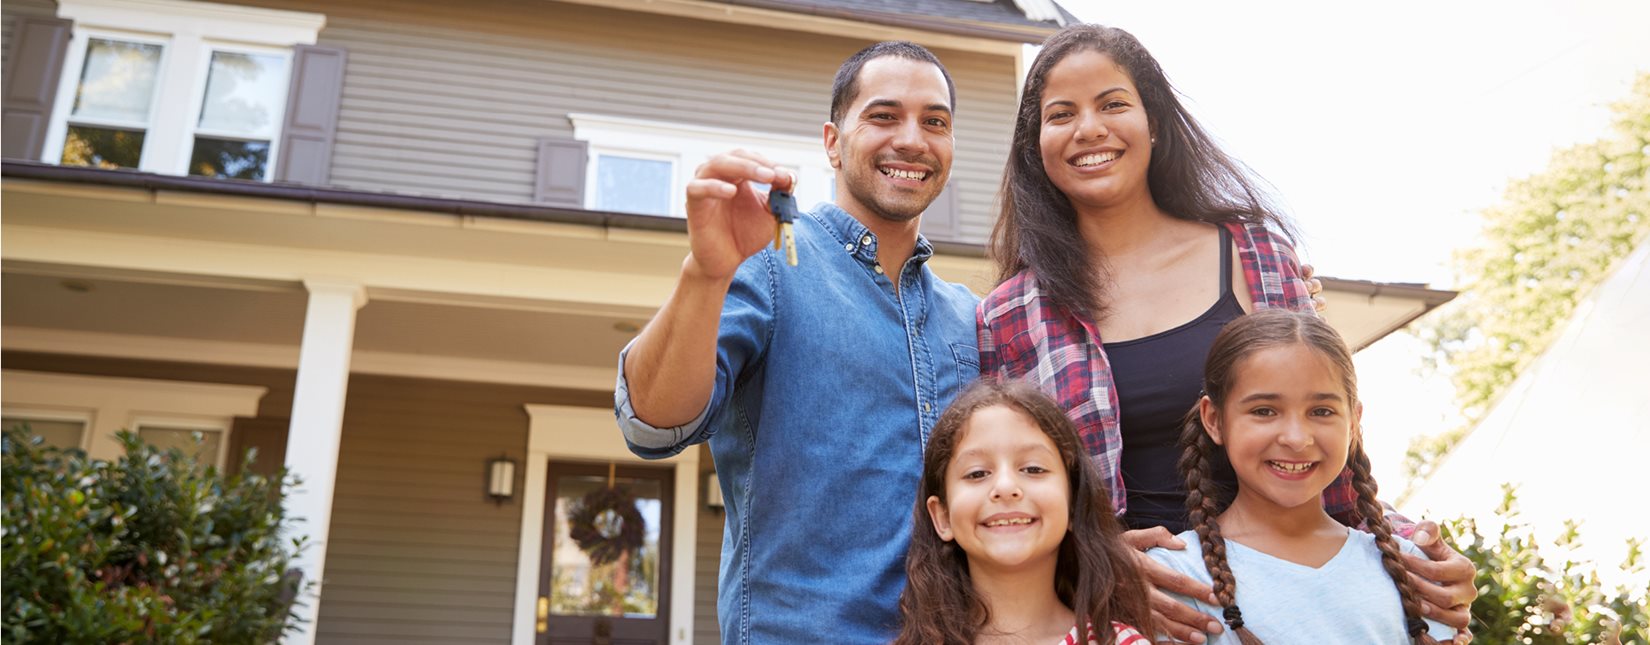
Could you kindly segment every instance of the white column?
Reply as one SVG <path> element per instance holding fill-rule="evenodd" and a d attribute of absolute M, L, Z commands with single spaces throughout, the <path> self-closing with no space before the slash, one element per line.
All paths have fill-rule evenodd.
<path fill-rule="evenodd" d="M 293 560 L 293 565 L 303 570 L 304 581 L 317 583 L 296 613 L 305 621 L 300 630 L 285 637 L 284 642 L 293 645 L 309 645 L 315 642 L 316 620 L 321 599 L 342 424 L 350 366 L 356 312 L 366 301 L 364 289 L 358 282 L 312 279 L 304 281 L 309 294 L 286 451 L 286 468 L 302 480 L 286 497 L 286 516 L 305 520 L 291 525 L 291 534 L 308 536 L 308 547 Z"/>

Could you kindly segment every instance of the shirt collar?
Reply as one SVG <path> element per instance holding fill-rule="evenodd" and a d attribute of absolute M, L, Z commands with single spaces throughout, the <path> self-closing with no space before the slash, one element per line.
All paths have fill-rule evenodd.
<path fill-rule="evenodd" d="M 835 204 L 827 202 L 822 202 L 809 212 L 836 241 L 837 246 L 863 263 L 876 264 L 878 238 L 858 220 Z M 933 245 L 919 232 L 911 259 L 917 261 L 919 265 L 925 262 L 934 255 Z"/>

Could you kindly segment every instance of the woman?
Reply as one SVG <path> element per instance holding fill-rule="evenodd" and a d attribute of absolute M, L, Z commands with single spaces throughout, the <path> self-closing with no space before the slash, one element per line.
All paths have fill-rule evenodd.
<path fill-rule="evenodd" d="M 1035 379 L 1073 418 L 1136 548 L 1172 544 L 1170 535 L 1186 530 L 1185 484 L 1176 471 L 1180 422 L 1199 397 L 1202 361 L 1223 324 L 1261 307 L 1310 310 L 1313 305 L 1288 238 L 1290 225 L 1266 199 L 1245 167 L 1225 154 L 1179 102 L 1156 60 L 1126 31 L 1093 25 L 1073 25 L 1050 37 L 1030 69 L 1018 114 L 1001 196 L 1002 209 L 991 243 L 1001 282 L 979 308 L 981 371 L 986 376 Z M 1443 621 L 1463 629 L 1473 590 L 1471 563 L 1445 548 L 1433 558 L 1448 561 L 1448 570 L 1427 570 L 1429 577 L 1453 583 L 1423 590 Z M 1218 625 L 1153 591 L 1157 622 L 1181 640 L 1203 641 L 1197 630 L 1219 631 Z M 1344 472 L 1325 493 L 1325 508 L 1343 522 L 1358 523 L 1349 475 Z M 1200 596 L 1209 591 L 1177 584 L 1166 570 L 1142 564 L 1157 585 Z M 1220 464 L 1214 477 L 1225 486 L 1236 487 L 1230 465 Z"/>

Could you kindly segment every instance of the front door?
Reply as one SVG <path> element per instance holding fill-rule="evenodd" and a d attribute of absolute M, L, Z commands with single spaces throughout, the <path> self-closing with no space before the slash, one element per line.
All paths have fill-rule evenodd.
<path fill-rule="evenodd" d="M 668 638 L 673 468 L 551 462 L 547 476 L 548 485 L 536 628 L 536 645 L 662 645 Z"/>

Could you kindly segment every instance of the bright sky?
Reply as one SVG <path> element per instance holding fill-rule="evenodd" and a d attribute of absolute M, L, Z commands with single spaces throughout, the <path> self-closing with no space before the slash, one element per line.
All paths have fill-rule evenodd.
<path fill-rule="evenodd" d="M 1609 103 L 1627 95 L 1636 72 L 1650 72 L 1650 3 L 1634 0 L 1569 2 L 1516 0 L 1444 2 L 1405 0 L 1350 5 L 1301 0 L 1134 2 L 1059 0 L 1081 18 L 1131 31 L 1153 52 L 1195 116 L 1237 156 L 1270 182 L 1303 231 L 1303 255 L 1322 275 L 1393 282 L 1423 282 L 1445 289 L 1456 284 L 1448 264 L 1451 252 L 1476 240 L 1481 209 L 1497 202 L 1509 180 L 1540 171 L 1556 148 L 1606 135 Z M 1413 434 L 1436 432 L 1456 425 L 1452 389 L 1447 379 L 1419 377 L 1421 344 L 1406 334 L 1396 334 L 1359 354 L 1358 362 L 1368 444 L 1377 477 L 1395 496 L 1403 452 Z"/>

